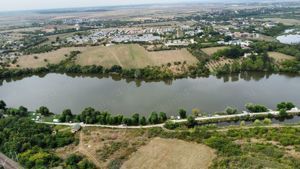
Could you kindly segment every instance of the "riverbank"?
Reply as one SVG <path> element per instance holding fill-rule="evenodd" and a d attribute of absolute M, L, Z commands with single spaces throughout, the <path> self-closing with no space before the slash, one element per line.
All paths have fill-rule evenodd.
<path fill-rule="evenodd" d="M 241 118 L 248 117 L 253 119 L 260 119 L 264 117 L 266 118 L 269 117 L 279 117 L 280 113 L 280 111 L 274 111 L 270 110 L 269 112 L 264 112 L 252 113 L 245 111 L 241 114 L 227 115 L 221 115 L 223 116 L 216 115 L 212 117 L 199 117 L 195 118 L 195 121 L 201 124 L 202 123 L 206 124 L 213 123 L 217 123 L 218 121 L 222 121 L 222 122 L 226 121 L 228 122 L 237 120 L 239 118 L 243 119 Z M 103 128 L 120 129 L 139 129 L 139 128 L 143 129 L 160 127 L 163 128 L 166 124 L 166 122 L 164 123 L 152 125 L 138 126 L 116 125 L 106 125 L 94 124 L 74 123 L 67 123 L 51 122 L 47 122 L 35 121 L 38 123 L 53 125 L 72 126 L 79 125 L 82 127 L 99 127 Z M 291 109 L 293 110 L 286 111 L 287 115 L 291 116 L 295 116 L 300 115 L 300 109 L 296 108 Z M 184 123 L 188 122 L 188 119 L 186 119 L 172 120 L 172 119 L 168 121 L 170 121 L 174 123 Z"/>

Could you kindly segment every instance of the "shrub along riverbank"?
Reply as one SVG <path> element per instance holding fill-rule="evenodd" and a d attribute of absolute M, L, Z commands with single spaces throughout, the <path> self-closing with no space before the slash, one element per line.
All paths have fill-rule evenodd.
<path fill-rule="evenodd" d="M 69 109 L 64 110 L 61 114 L 56 115 L 50 112 L 48 108 L 43 106 L 34 112 L 30 112 L 27 108 L 21 106 L 18 108 L 7 108 L 4 101 L 0 101 L 0 118 L 5 116 L 30 117 L 34 120 L 45 122 L 70 123 L 98 124 L 103 125 L 114 126 L 118 125 L 135 126 L 142 126 L 158 124 L 164 124 L 165 122 L 165 127 L 169 129 L 174 129 L 178 127 L 183 126 L 192 127 L 196 125 L 215 124 L 222 122 L 254 121 L 258 119 L 261 120 L 265 118 L 283 120 L 286 118 L 291 118 L 295 115 L 297 115 L 300 113 L 291 115 L 286 112 L 290 110 L 296 106 L 292 103 L 288 102 L 283 102 L 278 104 L 277 107 L 279 114 L 277 115 L 273 113 L 268 113 L 269 109 L 262 105 L 249 103 L 245 106 L 249 110 L 252 115 L 248 114 L 246 115 L 242 115 L 241 112 L 236 109 L 231 107 L 227 107 L 223 112 L 217 112 L 212 114 L 218 115 L 220 118 L 209 118 L 208 116 L 204 116 L 205 113 L 201 113 L 198 109 L 194 109 L 190 116 L 185 109 L 179 109 L 177 117 L 169 117 L 163 112 L 154 112 L 150 113 L 148 117 L 142 116 L 138 113 L 134 113 L 131 117 L 126 117 L 122 115 L 112 115 L 111 113 L 103 111 L 103 112 L 98 111 L 93 108 L 89 107 L 84 109 L 80 114 L 73 114 L 71 110 Z M 179 119 L 186 119 L 186 121 L 179 122 L 181 121 Z M 33 118 L 32 114 L 36 114 Z M 177 123 L 176 120 L 179 120 Z"/>

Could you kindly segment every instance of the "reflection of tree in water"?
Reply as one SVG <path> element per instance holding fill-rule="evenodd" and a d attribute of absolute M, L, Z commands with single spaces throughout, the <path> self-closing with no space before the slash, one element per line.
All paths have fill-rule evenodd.
<path fill-rule="evenodd" d="M 48 74 L 44 73 L 40 73 L 42 74 L 34 74 L 21 76 L 15 77 L 10 78 L 0 79 L 0 86 L 2 86 L 4 81 L 8 83 L 22 80 L 26 78 L 29 78 L 35 76 L 39 76 L 37 77 L 42 78 L 46 76 Z"/>
<path fill-rule="evenodd" d="M 233 74 L 231 77 L 231 81 L 234 82 L 239 81 L 239 74 Z"/>
<path fill-rule="evenodd" d="M 105 78 L 110 78 L 115 81 L 120 81 L 125 79 L 127 84 L 128 83 L 135 82 L 136 86 L 137 87 L 141 87 L 143 82 L 147 83 L 156 82 L 163 82 L 167 85 L 172 85 L 174 79 L 156 80 L 134 79 L 136 78 L 124 78 L 116 74 L 110 74 L 112 75 L 104 74 L 91 74 L 61 73 L 49 73 L 52 74 L 66 75 L 69 77 L 76 78 L 80 77 L 83 78 L 87 77 L 92 78 L 96 78 L 100 79 Z M 264 78 L 267 79 L 272 75 L 274 75 L 274 73 L 266 72 L 241 72 L 241 73 L 222 75 L 217 75 L 216 78 L 219 79 L 223 79 L 223 83 L 230 82 L 236 82 L 242 79 L 246 81 L 252 81 L 250 80 L 259 81 Z M 42 74 L 37 74 L 26 76 L 13 77 L 13 78 L 0 79 L 0 86 L 2 86 L 4 81 L 8 83 L 21 80 L 35 76 L 36 76 L 40 78 L 46 77 L 47 73 L 40 73 Z M 291 78 L 298 77 L 299 75 L 300 74 L 286 73 L 280 73 L 277 75 L 282 75 L 286 77 Z M 206 77 L 202 77 L 200 78 L 205 78 L 210 77 L 208 76 Z M 196 79 L 199 77 L 194 77 L 196 78 L 192 78 L 192 79 Z"/>
<path fill-rule="evenodd" d="M 216 76 L 218 80 L 219 79 L 223 79 L 223 81 L 224 83 L 229 82 L 236 82 L 242 79 L 246 81 L 250 81 L 254 80 L 255 81 L 259 81 L 264 78 L 267 79 L 272 75 L 272 73 L 262 72 L 243 72 L 241 73 L 231 74 Z"/>

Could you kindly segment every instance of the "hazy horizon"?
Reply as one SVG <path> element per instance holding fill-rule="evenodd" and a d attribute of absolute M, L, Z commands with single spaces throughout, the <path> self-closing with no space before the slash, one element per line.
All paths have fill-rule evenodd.
<path fill-rule="evenodd" d="M 135 0 L 112 0 L 108 1 L 100 0 L 67 0 L 69 1 L 61 0 L 42 0 L 44 1 L 38 0 L 1 0 L 4 2 L 0 2 L 0 12 L 11 11 L 34 10 L 54 9 L 63 8 L 69 8 L 92 7 L 102 7 L 113 6 L 132 5 L 155 4 L 161 4 L 159 3 L 166 4 L 178 3 L 203 2 L 209 2 L 207 3 L 220 2 L 226 3 L 235 2 L 263 2 L 268 1 L 273 2 L 278 1 L 276 2 L 281 2 L 296 1 L 294 0 L 286 0 L 282 1 L 276 0 L 271 1 L 269 0 L 265 0 L 261 1 L 257 0 L 145 0 L 141 1 Z"/>

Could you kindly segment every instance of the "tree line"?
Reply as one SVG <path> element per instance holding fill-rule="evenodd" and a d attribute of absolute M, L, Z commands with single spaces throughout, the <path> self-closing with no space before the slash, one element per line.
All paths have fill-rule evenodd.
<path fill-rule="evenodd" d="M 152 112 L 147 119 L 145 116 L 140 116 L 140 114 L 136 113 L 135 113 L 130 117 L 126 117 L 122 115 L 113 115 L 107 112 L 101 112 L 89 107 L 89 108 L 84 109 L 80 114 L 76 115 L 72 114 L 71 110 L 69 109 L 64 110 L 61 114 L 59 118 L 60 123 L 61 122 L 82 122 L 86 124 L 92 124 L 113 125 L 119 125 L 123 124 L 129 126 L 134 126 L 152 124 L 157 124 L 164 123 L 168 118 L 165 112 L 156 113 L 158 112 Z"/>

